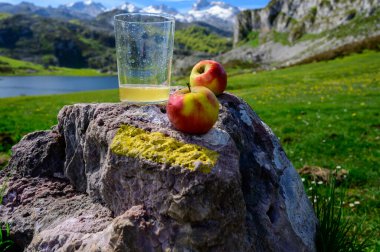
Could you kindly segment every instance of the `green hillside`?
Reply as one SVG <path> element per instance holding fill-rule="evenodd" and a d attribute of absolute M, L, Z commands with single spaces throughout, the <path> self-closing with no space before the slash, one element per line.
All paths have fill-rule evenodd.
<path fill-rule="evenodd" d="M 65 21 L 54 19 L 35 16 L 2 14 L 0 12 L 0 55 L 7 57 L 26 61 L 41 65 L 46 71 L 39 66 L 26 65 L 25 69 L 21 68 L 13 69 L 13 65 L 8 63 L 3 59 L 0 65 L 0 75 L 20 74 L 25 75 L 51 74 L 54 67 L 62 67 L 79 69 L 84 68 L 96 69 L 103 73 L 116 73 L 116 60 L 115 41 L 112 27 L 104 21 L 99 20 L 91 22 L 77 20 Z M 231 42 L 226 38 L 215 34 L 211 30 L 204 27 L 193 25 L 192 27 L 184 26 L 176 31 L 175 36 L 175 48 L 174 53 L 190 55 L 195 52 L 202 52 L 212 54 L 216 54 L 226 51 L 232 47 Z"/>
<path fill-rule="evenodd" d="M 37 75 L 46 76 L 50 75 L 63 76 L 99 76 L 104 75 L 99 71 L 95 69 L 79 69 L 69 68 L 50 66 L 44 66 L 25 61 L 17 60 L 2 56 L 0 56 L 0 75 L 5 76 L 14 76 L 33 75 Z"/>
<path fill-rule="evenodd" d="M 367 52 L 329 61 L 310 64 L 272 71 L 236 75 L 229 78 L 228 90 L 245 99 L 258 114 L 273 130 L 280 140 L 289 158 L 297 169 L 307 165 L 314 165 L 332 169 L 339 167 L 349 170 L 348 183 L 348 198 L 344 205 L 349 217 L 357 224 L 364 220 L 363 227 L 367 230 L 361 234 L 362 238 L 369 236 L 370 241 L 374 243 L 371 251 L 379 251 L 380 247 L 380 164 L 380 52 Z M 56 123 L 56 115 L 63 105 L 81 102 L 118 102 L 117 90 L 31 97 L 23 97 L 0 99 L 0 140 L 2 144 L 0 152 L 9 153 L 10 146 L 17 142 L 26 133 L 41 129 L 48 129 Z"/>
<path fill-rule="evenodd" d="M 203 27 L 191 26 L 186 28 L 176 31 L 175 36 L 175 48 L 178 50 L 192 51 L 205 52 L 209 53 L 214 54 L 225 52 L 232 48 L 232 43 L 227 38 L 221 37 L 215 34 L 210 32 L 210 31 Z"/>
<path fill-rule="evenodd" d="M 67 22 L 55 19 L 24 15 L 11 15 L 0 18 L 0 54 L 12 58 L 25 60 L 46 66 L 57 66 L 75 68 L 89 68 L 100 69 L 104 72 L 115 70 L 115 62 L 114 35 L 110 32 L 73 22 Z"/>

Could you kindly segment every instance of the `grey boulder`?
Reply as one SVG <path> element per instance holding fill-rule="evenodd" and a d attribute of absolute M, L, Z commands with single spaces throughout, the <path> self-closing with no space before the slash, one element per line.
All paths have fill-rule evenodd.
<path fill-rule="evenodd" d="M 179 132 L 173 128 L 167 118 L 165 107 L 157 105 L 142 106 L 117 104 L 77 104 L 64 107 L 59 113 L 57 126 L 48 131 L 31 133 L 23 138 L 13 149 L 13 156 L 0 181 L 8 185 L 0 211 L 0 218 L 12 225 L 12 237 L 24 251 L 315 251 L 315 237 L 317 221 L 298 174 L 287 158 L 278 140 L 270 129 L 243 100 L 230 94 L 222 94 L 218 98 L 221 105 L 218 121 L 208 133 L 203 135 L 190 135 Z"/>

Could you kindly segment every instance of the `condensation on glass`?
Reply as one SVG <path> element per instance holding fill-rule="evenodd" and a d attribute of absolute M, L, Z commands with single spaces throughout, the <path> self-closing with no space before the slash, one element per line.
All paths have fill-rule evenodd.
<path fill-rule="evenodd" d="M 165 14 L 141 13 L 128 13 L 114 16 L 114 21 L 116 44 L 116 50 L 119 84 L 119 94 L 121 102 L 138 103 L 154 103 L 165 102 L 169 98 L 171 75 L 171 70 L 173 53 L 175 18 Z"/>

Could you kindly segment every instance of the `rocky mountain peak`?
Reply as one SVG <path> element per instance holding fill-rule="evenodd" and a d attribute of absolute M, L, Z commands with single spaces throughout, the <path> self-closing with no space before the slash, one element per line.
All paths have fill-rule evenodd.
<path fill-rule="evenodd" d="M 240 11 L 238 8 L 223 2 L 209 2 L 206 0 L 198 0 L 193 6 L 193 8 L 187 13 L 189 14 L 188 21 L 192 22 L 193 21 L 198 21 L 205 22 L 220 29 L 227 31 L 233 31 L 233 24 L 236 16 Z"/>
<path fill-rule="evenodd" d="M 354 0 L 348 1 L 326 0 L 311 0 L 307 1 L 299 0 L 271 0 L 267 6 L 261 9 L 249 10 L 242 11 L 237 17 L 237 21 L 234 31 L 234 42 L 235 44 L 246 37 L 251 31 L 264 32 L 274 31 L 282 33 L 289 33 L 289 41 L 294 40 L 306 33 L 310 33 L 315 34 L 323 31 L 332 29 L 340 25 L 347 23 L 357 15 L 362 15 L 367 16 L 374 12 L 374 9 L 379 8 L 379 0 Z"/>
<path fill-rule="evenodd" d="M 106 10 L 106 7 L 100 3 L 96 2 L 94 2 L 91 0 L 83 0 L 85 1 L 74 2 L 64 5 L 59 6 L 62 8 L 69 9 L 69 10 L 81 13 L 84 13 L 94 17 L 103 12 Z"/>
<path fill-rule="evenodd" d="M 131 3 L 127 2 L 124 3 L 119 6 L 115 8 L 117 9 L 124 10 L 128 12 L 138 12 L 142 9 L 139 8 L 135 5 Z"/>
<path fill-rule="evenodd" d="M 151 5 L 146 7 L 141 10 L 142 12 L 153 13 L 165 13 L 174 15 L 178 14 L 178 11 L 176 9 L 168 7 L 167 5 L 163 4 L 159 5 Z"/>
<path fill-rule="evenodd" d="M 198 11 L 210 6 L 210 2 L 207 0 L 198 0 L 193 4 L 192 9 L 193 10 Z"/>

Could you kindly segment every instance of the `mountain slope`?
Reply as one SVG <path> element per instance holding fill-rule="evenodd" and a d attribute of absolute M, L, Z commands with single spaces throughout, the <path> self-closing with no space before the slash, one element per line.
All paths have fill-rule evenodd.
<path fill-rule="evenodd" d="M 269 67 L 278 66 L 286 66 L 319 58 L 327 59 L 325 55 L 345 55 L 344 49 L 352 52 L 366 48 L 376 48 L 377 39 L 380 34 L 380 0 L 374 0 L 312 0 L 308 1 L 294 0 L 272 0 L 265 8 L 254 10 L 247 10 L 238 14 L 234 32 L 234 45 L 235 49 L 219 58 L 223 62 L 234 60 L 253 62 Z M 324 53 L 323 57 L 314 57 Z"/>
<path fill-rule="evenodd" d="M 104 72 L 116 72 L 115 40 L 112 26 L 107 22 L 108 16 L 99 15 L 96 20 L 88 21 L 83 20 L 65 21 L 35 16 L 23 15 L 5 15 L 0 20 L 0 55 L 32 62 L 46 66 L 55 66 L 75 68 L 89 68 L 98 69 Z M 177 26 L 175 44 L 175 59 L 180 59 L 186 62 L 181 65 L 181 68 L 186 69 L 191 65 L 193 65 L 198 58 L 189 60 L 185 57 L 193 57 L 193 55 L 201 55 L 202 58 L 209 58 L 219 53 L 231 49 L 232 45 L 231 41 L 227 38 L 219 36 L 211 28 L 186 24 Z M 112 15 L 119 12 L 119 9 L 108 13 Z M 178 65 L 174 64 L 175 69 Z"/>
<path fill-rule="evenodd" d="M 76 13 L 74 12 L 85 14 L 90 16 L 95 17 L 99 14 L 105 11 L 107 9 L 100 3 L 93 2 L 90 0 L 87 0 L 83 1 L 75 2 L 64 5 L 59 6 L 58 8 L 61 9 L 68 9 L 66 10 Z"/>
<path fill-rule="evenodd" d="M 69 20 L 75 18 L 85 19 L 89 19 L 92 17 L 87 14 L 82 12 L 72 11 L 65 7 L 54 8 L 52 7 L 41 7 L 29 2 L 21 2 L 21 3 L 14 5 L 6 3 L 0 3 L 0 13 L 20 14 L 29 15 L 34 15 L 44 17 L 59 18 L 57 19 Z"/>
<path fill-rule="evenodd" d="M 110 13 L 140 12 L 159 13 L 165 13 L 173 15 L 178 22 L 189 23 L 202 22 L 228 33 L 232 33 L 233 29 L 234 20 L 237 14 L 240 12 L 238 8 L 220 1 L 214 2 L 215 1 L 210 2 L 207 0 L 198 0 L 193 4 L 193 8 L 188 13 L 182 13 L 175 9 L 171 8 L 164 4 L 158 5 L 150 5 L 141 8 L 132 3 L 126 2 L 116 7 L 107 10 L 102 4 L 91 0 L 84 0 L 58 6 L 57 8 L 49 7 L 41 7 L 29 2 L 24 2 L 14 5 L 6 3 L 0 3 L 0 13 L 35 15 L 45 17 L 57 18 L 65 20 L 77 19 L 82 20 L 92 20 L 99 15 L 103 17 Z M 111 18 L 109 23 L 113 24 Z"/>
<path fill-rule="evenodd" d="M 187 19 L 188 22 L 200 21 L 208 23 L 218 28 L 223 30 L 232 31 L 235 17 L 240 11 L 238 8 L 223 2 L 208 2 L 208 0 L 197 0 L 197 2 L 193 5 L 192 9 L 188 12 L 189 16 Z"/>
<path fill-rule="evenodd" d="M 288 40 L 291 42 L 297 40 L 304 34 L 317 34 L 348 23 L 357 16 L 366 17 L 371 16 L 380 7 L 380 0 L 352 0 L 348 1 L 328 0 L 311 0 L 307 1 L 299 0 L 272 0 L 265 8 L 253 10 L 245 10 L 237 16 L 237 20 L 235 28 L 234 39 L 235 44 L 242 40 L 246 39 L 248 34 L 252 31 L 257 31 L 263 33 L 271 31 L 276 31 L 282 33 L 288 33 Z"/>
<path fill-rule="evenodd" d="M 77 23 L 67 22 L 52 19 L 26 15 L 14 15 L 0 20 L 0 54 L 13 58 L 25 60 L 44 65 L 51 65 L 76 68 L 86 68 L 88 67 L 108 71 L 114 69 L 115 62 L 114 35 L 110 32 L 104 32 L 92 29 Z"/>
<path fill-rule="evenodd" d="M 1 56 L 0 55 L 0 76 L 22 76 L 26 75 L 41 76 L 51 76 L 49 75 L 58 76 L 101 76 L 102 74 L 98 71 L 94 69 L 80 69 L 66 68 L 51 66 L 44 66 L 36 64 L 29 62 L 17 60 Z"/>

